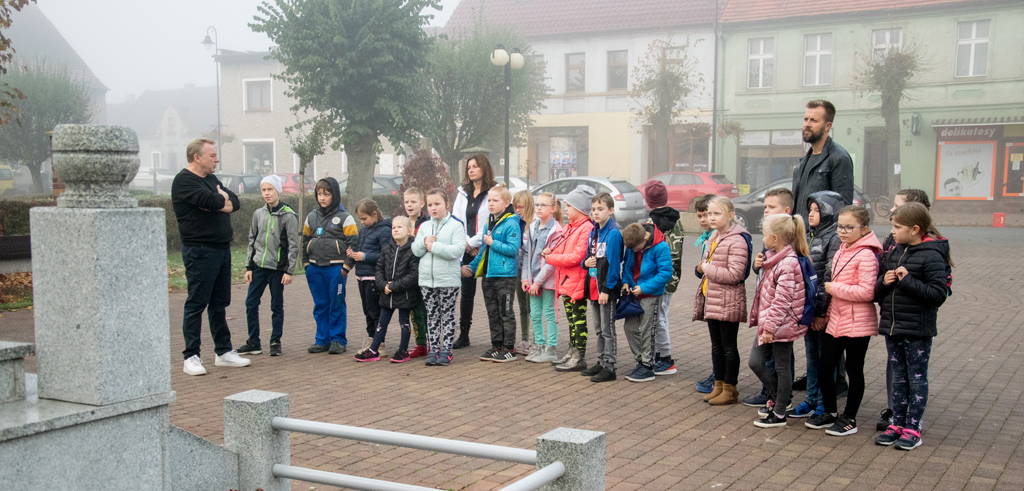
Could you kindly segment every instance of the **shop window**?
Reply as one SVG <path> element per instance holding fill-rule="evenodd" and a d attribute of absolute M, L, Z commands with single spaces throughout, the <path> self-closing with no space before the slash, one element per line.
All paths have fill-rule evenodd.
<path fill-rule="evenodd" d="M 657 162 L 655 157 L 657 141 L 657 137 L 654 131 L 650 132 L 648 160 L 649 164 L 648 175 L 655 175 L 667 172 L 709 172 L 709 158 L 710 124 L 704 123 L 694 123 L 674 126 L 669 136 L 668 160 L 667 164 Z"/>
<path fill-rule="evenodd" d="M 990 21 L 963 22 L 958 24 L 958 30 L 956 60 L 956 77 L 984 76 L 986 72 Z"/>
<path fill-rule="evenodd" d="M 830 85 L 830 74 L 832 51 L 832 34 L 814 34 L 812 35 L 806 35 L 804 45 L 805 52 L 804 59 L 804 86 Z"/>
<path fill-rule="evenodd" d="M 881 29 L 872 31 L 872 35 L 873 57 L 876 62 L 882 60 L 892 51 L 898 51 L 902 46 L 902 29 L 897 28 L 891 29 Z"/>
<path fill-rule="evenodd" d="M 528 131 L 528 152 L 527 177 L 543 182 L 559 178 L 589 175 L 589 129 L 585 127 L 549 127 L 545 128 L 533 128 Z"/>
<path fill-rule="evenodd" d="M 748 88 L 771 88 L 773 83 L 774 61 L 774 38 L 758 38 L 748 40 Z"/>
<path fill-rule="evenodd" d="M 255 81 L 245 81 L 245 89 L 246 111 L 271 111 L 271 80 L 257 80 Z"/>
<path fill-rule="evenodd" d="M 749 185 L 752 192 L 781 179 L 792 179 L 793 171 L 805 153 L 802 146 L 792 145 L 765 145 L 763 146 L 740 146 L 738 156 L 738 182 Z"/>
<path fill-rule="evenodd" d="M 566 92 L 585 92 L 585 53 L 566 54 Z"/>
<path fill-rule="evenodd" d="M 628 82 L 628 50 L 621 50 L 617 51 L 608 51 L 608 90 L 626 90 Z"/>
<path fill-rule="evenodd" d="M 244 173 L 266 175 L 274 172 L 274 142 L 243 142 L 244 162 Z"/>

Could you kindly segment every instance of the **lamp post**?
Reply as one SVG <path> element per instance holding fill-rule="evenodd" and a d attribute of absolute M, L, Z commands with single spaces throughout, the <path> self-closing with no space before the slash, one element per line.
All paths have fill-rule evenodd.
<path fill-rule="evenodd" d="M 504 180 L 506 187 L 511 187 L 509 168 L 510 168 L 510 118 L 511 70 L 517 70 L 523 67 L 525 59 L 518 48 L 512 48 L 511 53 L 505 50 L 503 45 L 497 44 L 491 54 L 490 58 L 493 65 L 498 66 L 504 66 L 505 104 L 505 135 L 504 158 L 505 165 L 504 174 Z"/>
<path fill-rule="evenodd" d="M 219 55 L 218 36 L 216 28 L 209 25 L 205 39 L 201 42 L 207 50 L 215 47 L 214 54 L 215 61 L 217 88 L 217 147 L 218 159 L 223 161 L 223 155 L 221 151 L 222 130 L 221 123 L 219 89 L 220 89 L 219 72 L 219 61 L 216 57 Z M 214 37 L 211 40 L 210 33 L 212 29 Z"/>

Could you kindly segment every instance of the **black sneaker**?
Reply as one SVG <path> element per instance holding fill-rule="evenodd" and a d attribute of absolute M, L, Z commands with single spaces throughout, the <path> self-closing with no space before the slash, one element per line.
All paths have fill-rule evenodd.
<path fill-rule="evenodd" d="M 501 348 L 493 348 L 488 350 L 482 355 L 478 358 L 482 361 L 497 361 L 499 358 Z"/>
<path fill-rule="evenodd" d="M 338 341 L 333 341 L 330 346 L 329 350 L 329 354 L 340 354 L 344 353 L 347 349 L 345 345 L 343 345 Z"/>
<path fill-rule="evenodd" d="M 875 438 L 875 444 L 886 446 L 891 446 L 896 443 L 902 434 L 902 429 L 896 426 L 890 425 L 885 432 Z"/>
<path fill-rule="evenodd" d="M 895 443 L 895 447 L 899 449 L 908 451 L 918 447 L 923 443 L 920 432 L 910 429 L 904 429 L 900 437 Z"/>
<path fill-rule="evenodd" d="M 281 342 L 272 342 L 270 346 L 270 351 L 269 356 L 282 356 Z"/>
<path fill-rule="evenodd" d="M 826 434 L 834 436 L 845 436 L 857 433 L 857 427 L 855 419 L 849 418 L 844 414 L 839 416 L 836 422 L 831 427 L 826 430 Z"/>
<path fill-rule="evenodd" d="M 262 353 L 260 345 L 255 345 L 247 342 L 236 350 L 239 355 L 257 355 Z"/>
<path fill-rule="evenodd" d="M 502 363 L 514 361 L 517 361 L 517 357 L 513 351 L 505 348 L 503 348 L 497 352 L 497 357 L 493 361 L 497 363 Z"/>
<path fill-rule="evenodd" d="M 596 383 L 614 381 L 617 379 L 616 374 L 613 370 L 609 370 L 605 368 L 601 368 L 600 372 L 594 375 L 590 378 L 591 382 L 595 382 Z M 602 366 L 600 364 L 596 364 L 597 368 Z"/>
<path fill-rule="evenodd" d="M 773 400 L 769 399 L 765 404 L 765 405 L 758 409 L 758 414 L 761 416 L 767 416 L 772 413 L 775 403 Z"/>
<path fill-rule="evenodd" d="M 307 351 L 309 353 L 314 353 L 312 354 L 328 352 L 329 348 L 327 346 L 315 344 L 311 346 L 310 346 Z"/>
<path fill-rule="evenodd" d="M 801 376 L 796 379 L 792 384 L 792 390 L 797 391 L 806 391 L 807 384 L 807 380 L 805 376 Z"/>
<path fill-rule="evenodd" d="M 809 419 L 805 422 L 805 426 L 812 429 L 823 429 L 830 428 L 837 420 L 837 416 L 827 413 L 817 414 L 817 413 L 807 418 Z"/>
<path fill-rule="evenodd" d="M 595 364 L 587 368 L 580 372 L 580 375 L 588 377 L 593 377 L 597 375 L 601 372 L 603 368 L 600 363 L 595 363 Z"/>
<path fill-rule="evenodd" d="M 787 421 L 785 416 L 779 417 L 772 411 L 767 415 L 763 418 L 754 421 L 754 425 L 763 428 L 769 428 L 785 426 L 787 425 Z"/>
<path fill-rule="evenodd" d="M 880 418 L 876 425 L 876 431 L 886 431 L 892 425 L 893 411 L 887 408 L 881 411 Z"/>

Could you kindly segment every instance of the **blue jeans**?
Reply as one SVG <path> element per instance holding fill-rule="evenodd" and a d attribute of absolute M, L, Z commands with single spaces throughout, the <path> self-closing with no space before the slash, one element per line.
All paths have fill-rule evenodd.
<path fill-rule="evenodd" d="M 370 347 L 375 352 L 379 350 L 379 346 L 384 342 L 386 337 L 388 326 L 396 310 L 398 311 L 399 324 L 401 332 L 399 350 L 404 351 L 408 349 L 409 340 L 411 335 L 410 309 L 390 309 L 382 307 L 381 306 L 378 321 L 373 340 Z"/>
<path fill-rule="evenodd" d="M 203 310 L 207 312 L 211 335 L 215 344 L 215 353 L 220 356 L 232 350 L 229 330 L 226 321 L 225 309 L 230 304 L 231 270 L 231 251 L 227 248 L 223 249 L 205 246 L 182 246 L 182 257 L 186 275 L 188 295 L 184 305 L 183 332 L 185 342 L 184 359 L 200 354 L 202 318 Z"/>
<path fill-rule="evenodd" d="M 282 336 L 284 312 L 283 305 L 283 294 L 284 286 L 282 282 L 284 271 L 256 267 L 252 272 L 252 280 L 249 285 L 245 303 L 249 338 L 247 344 L 257 347 L 261 346 L 259 318 L 259 308 L 264 291 L 269 287 L 271 300 L 272 326 L 271 343 L 279 342 Z"/>
<path fill-rule="evenodd" d="M 338 341 L 342 346 L 347 345 L 346 330 L 347 326 L 346 291 L 346 282 L 347 276 L 342 276 L 340 265 L 323 267 L 310 264 L 305 267 L 307 283 L 314 303 L 313 315 L 316 323 L 315 345 L 328 346 L 334 341 Z"/>

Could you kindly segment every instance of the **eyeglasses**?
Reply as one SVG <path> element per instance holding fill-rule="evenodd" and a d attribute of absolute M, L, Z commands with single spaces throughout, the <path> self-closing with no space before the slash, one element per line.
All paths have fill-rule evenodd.
<path fill-rule="evenodd" d="M 535 204 L 536 209 L 537 208 L 554 207 L 554 205 L 548 204 Z"/>
<path fill-rule="evenodd" d="M 838 225 L 837 227 L 837 231 L 842 233 L 846 233 L 851 232 L 857 229 L 867 227 L 865 226 L 846 226 Z"/>

